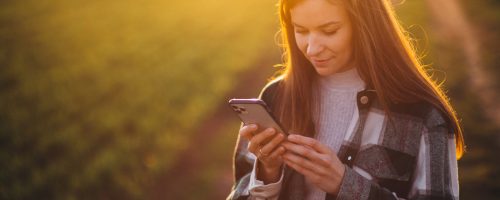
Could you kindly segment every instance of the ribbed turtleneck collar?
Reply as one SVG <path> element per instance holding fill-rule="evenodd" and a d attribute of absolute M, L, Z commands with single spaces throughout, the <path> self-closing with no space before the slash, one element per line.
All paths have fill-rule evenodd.
<path fill-rule="evenodd" d="M 364 82 L 359 75 L 356 67 L 353 68 L 343 72 L 339 72 L 328 76 L 321 76 L 319 77 L 319 81 L 322 87 L 329 89 L 336 90 L 354 91 L 359 91 L 365 88 L 365 84 Z"/>

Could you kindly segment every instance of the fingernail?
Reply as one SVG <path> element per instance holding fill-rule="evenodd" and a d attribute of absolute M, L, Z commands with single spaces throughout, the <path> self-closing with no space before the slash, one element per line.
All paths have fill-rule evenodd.
<path fill-rule="evenodd" d="M 273 128 L 269 128 L 268 127 L 267 132 L 272 133 L 274 133 L 275 132 Z"/>

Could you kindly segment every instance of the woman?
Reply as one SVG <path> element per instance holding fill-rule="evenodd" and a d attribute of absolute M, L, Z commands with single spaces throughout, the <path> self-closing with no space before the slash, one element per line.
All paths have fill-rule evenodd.
<path fill-rule="evenodd" d="M 461 157 L 464 145 L 461 128 L 455 113 L 443 91 L 429 77 L 417 58 L 404 31 L 397 22 L 389 0 L 280 0 L 279 7 L 282 35 L 286 59 L 282 73 L 265 87 L 260 96 L 271 108 L 274 114 L 291 134 L 287 137 L 270 129 L 257 133 L 257 125 L 249 125 L 241 127 L 235 154 L 235 184 L 228 199 L 458 199 L 457 158 Z"/>

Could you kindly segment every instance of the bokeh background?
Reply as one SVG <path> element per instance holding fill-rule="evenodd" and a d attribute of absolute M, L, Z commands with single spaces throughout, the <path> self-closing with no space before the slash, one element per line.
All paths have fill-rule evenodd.
<path fill-rule="evenodd" d="M 276 12 L 276 0 L 235 1 L 231 0 L 138 1 L 128 0 L 22 0 L 2 0 L 0 4 L 0 199 L 223 199 L 229 193 L 232 182 L 231 158 L 240 122 L 226 104 L 228 99 L 257 97 L 261 88 L 277 69 L 272 66 L 281 62 L 281 53 L 277 44 L 278 18 Z M 463 122 L 468 153 L 459 162 L 461 195 L 463 199 L 498 199 L 500 195 L 500 107 L 499 103 L 500 91 L 500 0 L 394 0 L 395 8 L 403 24 L 412 36 L 425 63 L 433 67 L 433 77 L 444 84 Z"/>

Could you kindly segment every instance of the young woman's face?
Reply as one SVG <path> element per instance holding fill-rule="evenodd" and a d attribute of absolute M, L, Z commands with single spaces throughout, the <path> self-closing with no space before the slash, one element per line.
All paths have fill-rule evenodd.
<path fill-rule="evenodd" d="M 347 12 L 340 2 L 336 1 L 320 0 L 304 0 L 291 9 L 291 20 L 294 27 L 294 31 L 297 45 L 301 51 L 312 64 L 319 75 L 323 76 L 327 76 L 338 72 L 342 72 L 352 68 L 352 33 L 352 26 Z"/>

